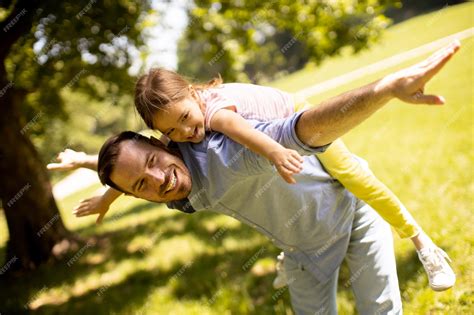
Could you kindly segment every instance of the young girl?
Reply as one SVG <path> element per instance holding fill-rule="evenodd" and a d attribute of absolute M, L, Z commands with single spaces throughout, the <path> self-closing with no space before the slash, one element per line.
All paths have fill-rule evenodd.
<path fill-rule="evenodd" d="M 297 152 L 285 148 L 264 134 L 252 128 L 245 119 L 270 120 L 284 118 L 301 109 L 301 104 L 295 104 L 291 95 L 276 89 L 256 85 L 235 83 L 223 84 L 219 77 L 204 85 L 192 85 L 177 73 L 161 69 L 154 69 L 139 79 L 136 85 L 135 105 L 137 110 L 150 129 L 157 129 L 165 136 L 175 142 L 190 142 L 199 143 L 204 139 L 206 131 L 216 131 L 224 134 L 253 151 L 263 156 L 272 162 L 283 179 L 289 183 L 296 183 L 292 176 L 300 171 L 303 160 Z M 454 273 L 446 261 L 449 257 L 444 251 L 437 247 L 421 229 L 396 196 L 381 182 L 373 174 L 367 167 L 347 149 L 340 139 L 330 145 L 326 151 L 316 156 L 329 174 L 337 180 L 356 196 L 371 206 L 389 223 L 393 226 L 401 238 L 410 238 L 416 247 L 419 257 L 428 275 L 431 288 L 437 291 L 445 290 L 453 286 L 455 281 Z M 121 193 L 110 189 L 105 194 L 82 202 L 75 210 L 77 216 L 100 213 L 99 222 L 111 204 Z M 283 274 L 275 283 L 277 287 L 282 285 Z M 279 255 L 280 261 L 284 255 Z"/>

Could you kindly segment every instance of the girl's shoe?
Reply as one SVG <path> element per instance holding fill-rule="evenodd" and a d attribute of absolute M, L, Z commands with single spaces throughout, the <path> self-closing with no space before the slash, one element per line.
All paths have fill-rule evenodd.
<path fill-rule="evenodd" d="M 452 287 L 456 281 L 456 277 L 452 269 L 449 265 L 447 261 L 452 261 L 449 257 L 441 248 L 434 246 L 429 246 L 417 251 L 419 258 L 423 265 L 425 270 L 428 275 L 430 287 L 435 291 L 443 291 L 448 289 Z"/>

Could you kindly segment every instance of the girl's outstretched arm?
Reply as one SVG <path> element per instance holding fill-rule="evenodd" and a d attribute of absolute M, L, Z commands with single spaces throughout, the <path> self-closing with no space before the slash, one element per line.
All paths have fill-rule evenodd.
<path fill-rule="evenodd" d="M 289 183 L 296 183 L 292 175 L 301 171 L 303 159 L 296 151 L 288 149 L 284 147 L 263 133 L 254 129 L 247 121 L 238 114 L 229 109 L 221 109 L 214 114 L 211 120 L 210 125 L 211 129 L 224 134 L 233 140 L 247 147 L 252 151 L 265 157 L 273 163 L 284 180 Z"/>
<path fill-rule="evenodd" d="M 79 204 L 73 209 L 73 213 L 78 217 L 86 216 L 95 214 L 99 214 L 99 215 L 96 221 L 97 225 L 101 223 L 105 215 L 109 209 L 111 204 L 123 193 L 112 188 L 108 188 L 106 192 L 102 195 L 92 197 L 87 199 L 81 200 Z"/>

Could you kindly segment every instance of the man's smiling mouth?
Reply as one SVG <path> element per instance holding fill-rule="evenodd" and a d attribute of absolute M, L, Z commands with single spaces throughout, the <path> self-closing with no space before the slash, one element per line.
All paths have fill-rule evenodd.
<path fill-rule="evenodd" d="M 177 178 L 175 172 L 175 170 L 173 170 L 170 175 L 170 177 L 168 181 L 168 183 L 165 189 L 165 193 L 167 193 L 175 188 L 177 182 Z"/>

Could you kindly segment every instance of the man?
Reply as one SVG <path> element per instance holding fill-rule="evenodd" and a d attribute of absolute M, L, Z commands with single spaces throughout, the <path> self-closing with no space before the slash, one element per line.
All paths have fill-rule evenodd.
<path fill-rule="evenodd" d="M 424 94 L 424 86 L 444 65 L 459 48 L 459 43 L 455 42 L 419 64 L 388 76 L 378 81 L 327 101 L 316 108 L 293 115 L 286 119 L 269 122 L 249 122 L 287 148 L 293 149 L 306 156 L 301 173 L 294 176 L 298 183 L 290 186 L 280 179 L 268 161 L 221 134 L 211 133 L 199 144 L 181 143 L 175 148 L 168 148 L 155 139 L 149 139 L 132 132 L 125 132 L 108 140 L 100 151 L 98 165 L 99 176 L 102 182 L 129 195 L 155 202 L 167 202 L 172 207 L 188 212 L 208 210 L 229 215 L 253 227 L 270 238 L 274 244 L 285 251 L 285 265 L 293 308 L 297 314 L 336 314 L 336 293 L 338 269 L 343 258 L 347 260 L 351 273 L 350 281 L 354 291 L 358 311 L 362 314 L 401 314 L 402 310 L 390 229 L 370 207 L 356 198 L 326 173 L 314 154 L 323 151 L 333 141 L 357 125 L 393 98 L 416 104 L 444 104 L 442 97 Z M 97 162 L 96 157 L 87 157 L 80 166 L 94 167 Z"/>

